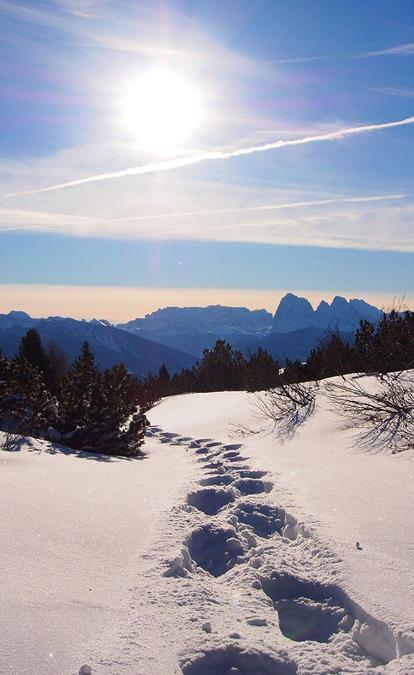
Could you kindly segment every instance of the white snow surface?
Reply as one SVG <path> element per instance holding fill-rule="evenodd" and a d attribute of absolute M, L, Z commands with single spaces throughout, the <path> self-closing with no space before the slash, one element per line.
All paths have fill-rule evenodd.
<path fill-rule="evenodd" d="M 128 590 L 135 578 L 140 555 L 150 550 L 158 535 L 161 519 L 172 507 L 190 475 L 190 467 L 181 449 L 161 447 L 158 452 L 150 443 L 144 460 L 111 459 L 100 455 L 55 451 L 47 442 L 27 439 L 19 452 L 0 452 L 0 539 L 1 561 L 0 584 L 0 674 L 51 675 L 78 673 L 81 666 L 88 662 L 91 651 L 89 644 L 97 635 L 120 634 L 128 606 Z"/>
<path fill-rule="evenodd" d="M 256 415 L 253 395 L 241 391 L 169 397 L 151 411 L 145 460 L 123 460 L 56 452 L 40 441 L 28 442 L 18 453 L 0 453 L 1 480 L 0 501 L 2 565 L 0 592 L 2 597 L 0 672 L 25 675 L 77 673 L 83 664 L 90 664 L 93 674 L 118 675 L 231 675 L 363 673 L 412 675 L 414 671 L 414 511 L 413 507 L 414 455 L 411 450 L 398 454 L 363 447 L 355 430 L 344 430 L 344 420 L 331 409 L 321 387 L 313 414 L 295 429 L 278 433 L 240 434 L 240 426 L 256 430 L 264 424 Z"/>

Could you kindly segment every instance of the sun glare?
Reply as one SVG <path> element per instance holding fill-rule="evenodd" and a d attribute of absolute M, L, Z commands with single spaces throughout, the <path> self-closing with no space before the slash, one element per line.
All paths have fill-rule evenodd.
<path fill-rule="evenodd" d="M 124 121 L 129 131 L 136 137 L 140 147 L 149 152 L 168 153 L 190 138 L 194 131 L 198 127 L 203 116 L 202 104 L 200 94 L 195 86 L 184 78 L 172 71 L 162 68 L 157 68 L 143 73 L 128 87 L 123 104 Z"/>

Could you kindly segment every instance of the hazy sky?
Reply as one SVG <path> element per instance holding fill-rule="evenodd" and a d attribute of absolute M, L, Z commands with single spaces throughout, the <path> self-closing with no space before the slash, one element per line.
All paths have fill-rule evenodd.
<path fill-rule="evenodd" d="M 312 0 L 178 0 L 171 2 L 116 0 L 64 0 L 29 2 L 0 1 L 1 42 L 0 51 L 0 312 L 19 307 L 38 315 L 56 314 L 126 319 L 167 304 L 233 304 L 274 308 L 283 291 L 299 292 L 314 301 L 338 292 L 388 305 L 392 297 L 414 297 L 414 118 L 414 3 L 406 0 Z"/>

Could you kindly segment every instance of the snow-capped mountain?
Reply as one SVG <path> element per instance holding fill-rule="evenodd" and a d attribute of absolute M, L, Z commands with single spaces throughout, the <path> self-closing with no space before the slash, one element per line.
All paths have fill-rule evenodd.
<path fill-rule="evenodd" d="M 279 333 L 286 333 L 304 328 L 335 329 L 345 332 L 355 331 L 360 321 L 366 319 L 374 323 L 380 319 L 382 312 L 377 308 L 360 299 L 352 299 L 348 301 L 344 297 L 336 296 L 330 304 L 322 300 L 315 311 L 307 299 L 288 293 L 282 299 L 276 311 L 273 322 L 272 331 Z"/>
<path fill-rule="evenodd" d="M 44 343 L 54 339 L 72 360 L 79 354 L 81 344 L 84 340 L 88 341 L 99 365 L 104 368 L 110 367 L 118 363 L 124 363 L 129 370 L 139 376 L 145 376 L 149 371 L 157 372 L 162 363 L 166 365 L 170 372 L 175 372 L 185 367 L 191 367 L 196 359 L 189 354 L 126 332 L 117 328 L 105 321 L 79 321 L 71 318 L 51 317 L 44 319 L 36 319 L 31 317 L 23 312 L 12 312 L 6 315 L 0 315 L 0 348 L 7 356 L 15 353 L 20 339 L 29 328 L 33 327 L 37 329 Z"/>

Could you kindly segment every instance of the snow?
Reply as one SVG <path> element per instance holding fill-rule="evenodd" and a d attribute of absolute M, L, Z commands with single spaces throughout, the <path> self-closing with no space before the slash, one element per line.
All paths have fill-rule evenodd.
<path fill-rule="evenodd" d="M 129 587 L 135 577 L 139 556 L 151 548 L 164 513 L 172 507 L 189 474 L 189 466 L 185 454 L 177 448 L 160 447 L 158 453 L 149 448 L 148 458 L 142 460 L 108 459 L 100 455 L 58 452 L 52 455 L 46 442 L 31 441 L 19 452 L 0 452 L 0 540 L 2 564 L 0 579 L 1 612 L 0 619 L 1 646 L 0 653 L 0 673 L 55 675 L 59 673 L 77 673 L 81 666 L 90 663 L 88 643 L 98 634 L 115 631 L 125 615 Z"/>
<path fill-rule="evenodd" d="M 0 503 L 3 561 L 0 590 L 3 598 L 1 672 L 25 674 L 78 673 L 82 665 L 89 664 L 94 675 L 183 675 L 275 674 L 326 675 L 330 673 L 414 674 L 414 515 L 412 505 L 414 454 L 411 450 L 397 455 L 361 447 L 356 431 L 343 429 L 344 421 L 329 406 L 322 387 L 312 414 L 287 435 L 272 433 L 240 433 L 241 426 L 257 430 L 264 425 L 255 412 L 254 396 L 241 391 L 171 397 L 150 411 L 151 426 L 146 445 L 147 459 L 138 461 L 92 459 L 72 453 L 50 453 L 42 442 L 34 442 L 17 453 L 2 453 Z"/>

